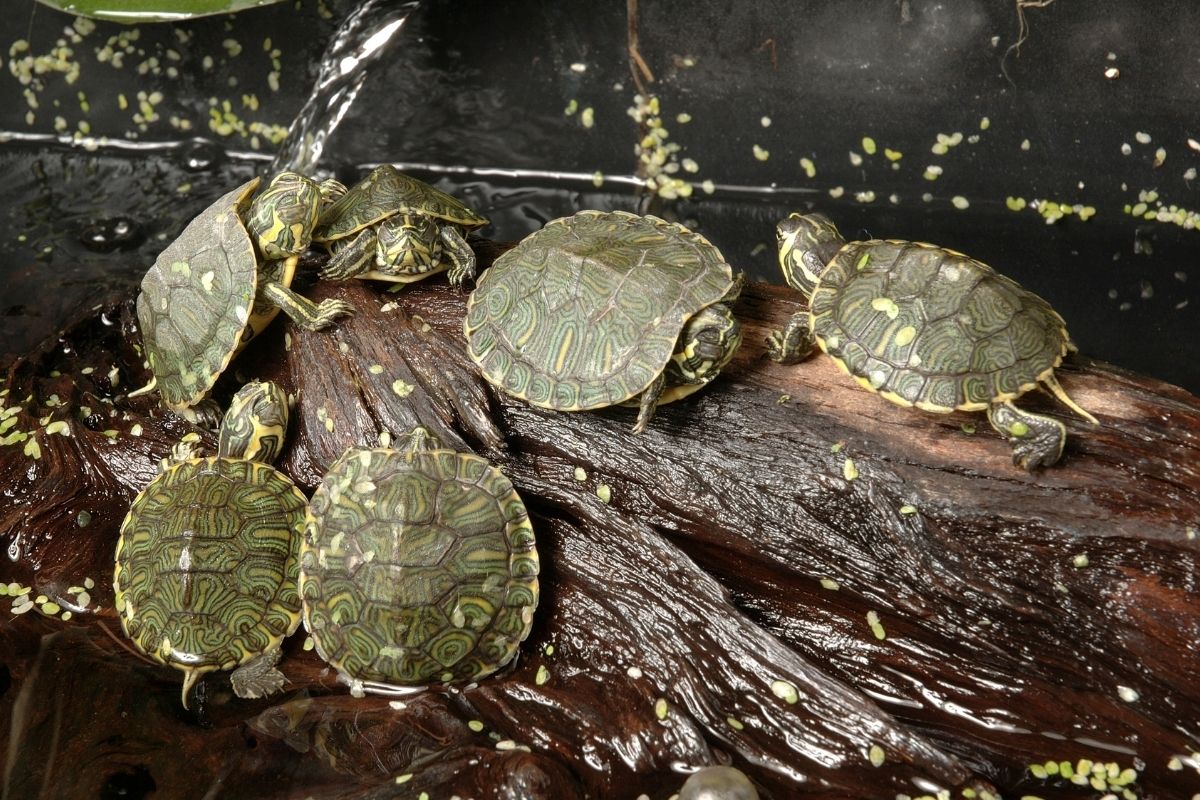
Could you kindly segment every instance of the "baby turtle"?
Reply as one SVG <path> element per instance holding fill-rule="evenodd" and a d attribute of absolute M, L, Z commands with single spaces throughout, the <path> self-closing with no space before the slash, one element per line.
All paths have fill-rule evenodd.
<path fill-rule="evenodd" d="M 181 701 L 186 709 L 189 690 L 204 672 L 233 669 L 232 686 L 238 697 L 257 698 L 281 689 L 285 678 L 276 668 L 282 640 L 299 626 L 301 604 L 297 586 L 300 544 L 304 527 L 306 498 L 285 475 L 269 465 L 281 450 L 287 423 L 287 401 L 280 389 L 272 383 L 253 382 L 236 394 L 221 426 L 217 457 L 185 458 L 168 467 L 137 495 L 122 525 L 115 555 L 114 590 L 123 630 L 138 648 L 155 660 L 185 672 Z"/>
<path fill-rule="evenodd" d="M 464 328 L 470 356 L 479 364 L 486 379 L 503 391 L 541 407 L 567 411 L 594 409 L 629 402 L 640 406 L 634 432 L 643 432 L 659 404 L 678 400 L 706 385 L 726 365 L 741 343 L 741 327 L 729 308 L 740 292 L 743 276 L 735 275 L 716 247 L 686 227 L 654 217 L 621 212 L 582 211 L 571 217 L 553 220 L 497 259 L 480 280 L 469 299 Z"/>
<path fill-rule="evenodd" d="M 164 405 L 191 420 L 197 416 L 191 409 L 203 400 L 233 357 L 282 310 L 306 330 L 320 330 L 354 309 L 348 303 L 331 298 L 316 304 L 289 289 L 300 254 L 308 247 L 321 203 L 321 186 L 292 171 L 276 174 L 265 191 L 250 200 L 261 180 L 257 177 L 218 199 L 191 222 L 171 245 L 164 249 L 142 281 L 136 309 L 154 381 L 138 393 L 158 388 Z"/>
<path fill-rule="evenodd" d="M 390 165 L 382 165 L 345 193 L 322 212 L 313 239 L 330 247 L 332 257 L 321 273 L 322 278 L 336 280 L 363 278 L 403 283 L 416 281 L 449 268 L 449 282 L 457 287 L 474 278 L 476 257 L 462 235 L 466 232 L 486 225 L 490 222 L 453 197 L 421 181 L 401 173 Z"/>
<path fill-rule="evenodd" d="M 1063 320 L 1046 301 L 982 263 L 957 252 L 922 243 L 888 240 L 845 242 L 831 221 L 819 214 L 793 214 L 777 226 L 780 265 L 788 284 L 805 294 L 812 310 L 793 315 L 785 330 L 770 334 L 770 356 L 785 364 L 805 359 L 816 344 L 862 385 L 895 403 L 937 413 L 986 410 L 991 425 L 1013 445 L 1013 462 L 1029 471 L 1058 462 L 1065 442 L 1065 426 L 1057 420 L 1017 409 L 1012 401 L 1040 384 L 1050 390 L 1060 401 L 1093 424 L 1098 422 L 1069 398 L 1053 374 L 1066 354 L 1074 351 Z"/>
<path fill-rule="evenodd" d="M 446 449 L 422 428 L 415 429 L 408 450 L 350 448 L 333 465 L 312 497 L 301 555 L 301 590 L 304 622 L 320 655 L 359 693 L 364 682 L 413 686 L 431 681 L 476 680 L 509 663 L 530 631 L 539 593 L 539 562 L 533 532 L 523 503 L 508 479 L 481 457 Z"/>

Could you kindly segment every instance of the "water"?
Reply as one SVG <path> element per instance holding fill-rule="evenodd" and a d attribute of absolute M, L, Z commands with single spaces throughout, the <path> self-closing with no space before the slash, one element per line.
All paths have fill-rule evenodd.
<path fill-rule="evenodd" d="M 271 164 L 271 171 L 293 170 L 306 174 L 315 174 L 330 138 L 352 106 L 369 74 L 370 67 L 386 54 L 387 50 L 400 35 L 408 18 L 420 6 L 419 1 L 397 4 L 394 0 L 368 0 L 344 20 L 332 37 L 319 65 L 319 70 L 311 95 L 289 127 L 288 136 Z"/>
<path fill-rule="evenodd" d="M 488 7 L 464 15 L 447 4 L 375 3 L 337 7 L 329 20 L 312 4 L 294 13 L 268 9 L 243 14 L 232 32 L 219 20 L 143 28 L 121 71 L 94 51 L 124 28 L 103 25 L 73 46 L 82 81 L 70 86 L 53 72 L 43 78 L 33 127 L 21 120 L 28 106 L 15 81 L 0 85 L 1 125 L 30 142 L 0 154 L 0 179 L 16 189 L 0 199 L 0 218 L 27 240 L 0 242 L 14 287 L 0 311 L 13 329 L 8 358 L 51 330 L 99 283 L 118 291 L 129 288 L 165 239 L 233 179 L 284 164 L 334 173 L 349 182 L 385 159 L 459 194 L 494 220 L 484 235 L 515 241 L 548 219 L 586 207 L 647 211 L 695 225 L 753 278 L 780 282 L 773 251 L 773 224 L 792 210 L 816 208 L 834 217 L 846 234 L 930 240 L 983 259 L 1048 299 L 1062 312 L 1083 353 L 1200 390 L 1200 360 L 1181 357 L 1174 344 L 1198 334 L 1193 231 L 1125 213 L 1153 191 L 1148 207 L 1200 208 L 1199 182 L 1186 177 L 1200 162 L 1163 86 L 1176 85 L 1181 68 L 1170 48 L 1145 49 L 1138 20 L 1122 18 L 1123 39 L 1106 29 L 1089 51 L 1067 23 L 1057 23 L 1062 46 L 1052 58 L 1034 34 L 1020 57 L 1006 62 L 1018 92 L 995 69 L 1011 34 L 1008 15 L 971 3 L 953 10 L 920 3 L 863 20 L 851 31 L 825 9 L 805 13 L 805 29 L 821 46 L 806 51 L 780 35 L 782 22 L 800 12 L 766 4 L 727 24 L 716 48 L 704 14 L 657 6 L 640 9 L 641 49 L 653 68 L 665 143 L 680 145 L 674 174 L 696 184 L 688 200 L 667 200 L 641 190 L 634 145 L 641 134 L 627 113 L 634 105 L 621 8 L 588 15 L 550 15 Z M 89 225 L 126 217 L 146 235 L 108 260 L 77 246 Z M 44 12 L 28 15 L 31 52 L 46 53 L 64 20 Z M 1097 209 L 1086 222 L 1073 212 L 1050 226 L 1028 205 L 1039 197 Z M 139 92 L 156 89 L 163 94 L 147 131 L 129 123 Z M 978 94 L 964 105 L 950 84 L 919 87 L 952 74 Z M 1109 51 L 1127 61 L 1117 81 L 1103 78 Z M 77 118 L 89 121 L 93 139 L 71 134 Z M 284 146 L 273 148 L 267 134 L 291 129 Z M 135 75 L 134 70 L 154 57 L 161 72 Z M 861 47 L 895 35 L 904 47 Z M 188 83 L 162 71 L 177 62 Z M 123 93 L 130 107 L 122 114 L 111 99 Z M 79 86 L 92 110 L 80 114 Z M 67 132 L 53 131 L 57 114 L 66 121 Z M 1069 77 L 1063 58 L 1082 72 Z M 337 12 L 349 17 L 339 33 Z M 1160 145 L 1168 158 L 1155 167 Z M 39 179 L 37 161 L 50 165 Z"/>

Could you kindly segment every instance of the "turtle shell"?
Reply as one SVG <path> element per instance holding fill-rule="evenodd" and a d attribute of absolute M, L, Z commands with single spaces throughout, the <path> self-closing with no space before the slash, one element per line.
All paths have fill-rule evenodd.
<path fill-rule="evenodd" d="M 479 364 L 486 379 L 504 391 L 539 406 L 561 410 L 593 409 L 621 403 L 641 393 L 666 367 L 685 322 L 698 311 L 721 300 L 733 285 L 733 272 L 714 245 L 685 227 L 654 217 L 620 212 L 582 211 L 571 217 L 553 220 L 506 252 L 486 271 L 469 298 L 464 327 L 470 356 Z M 699 385 L 663 393 L 662 403 L 679 398 Z"/>
<path fill-rule="evenodd" d="M 312 497 L 301 555 L 301 588 L 304 622 L 321 657 L 350 679 L 397 685 L 421 684 L 434 680 L 473 680 L 491 673 L 511 660 L 530 630 L 538 596 L 539 559 L 525 506 L 507 478 L 479 456 L 447 450 L 402 451 L 351 448 L 333 465 Z"/>
<path fill-rule="evenodd" d="M 401 213 L 419 213 L 454 223 L 469 229 L 485 226 L 489 221 L 466 206 L 456 198 L 422 181 L 404 174 L 389 165 L 381 165 L 323 211 L 313 235 L 313 241 L 324 242 L 342 239 L 386 218 Z"/>
<path fill-rule="evenodd" d="M 287 477 L 269 465 L 239 459 L 213 457 L 177 463 L 153 480 L 135 499 L 123 523 L 116 551 L 114 589 L 124 631 L 137 647 L 155 660 L 182 669 L 204 671 L 231 669 L 279 645 L 299 624 L 301 603 L 298 591 L 298 561 L 307 499 Z"/>
<path fill-rule="evenodd" d="M 1010 400 L 1029 390 L 1057 367 L 1071 347 L 1064 321 L 1046 301 L 982 263 L 957 252 L 922 243 L 874 240 L 848 243 L 833 257 L 818 282 L 811 299 L 810 326 L 821 348 L 860 383 L 896 403 L 936 412 L 985 409 L 990 403 Z"/>
<path fill-rule="evenodd" d="M 243 220 L 259 181 L 257 177 L 218 199 L 189 223 L 177 239 L 165 248 L 142 280 L 137 310 L 146 353 L 164 404 L 175 409 L 190 407 L 202 399 L 239 349 L 253 311 L 258 281 L 256 252 Z"/>

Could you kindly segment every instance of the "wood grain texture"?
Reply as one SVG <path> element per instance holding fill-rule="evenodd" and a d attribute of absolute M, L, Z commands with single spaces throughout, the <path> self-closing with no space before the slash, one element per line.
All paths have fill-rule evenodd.
<path fill-rule="evenodd" d="M 71 436 L 36 434 L 42 457 L 34 462 L 17 446 L 0 447 L 0 535 L 11 556 L 0 575 L 54 599 L 89 575 L 96 580 L 93 607 L 64 623 L 35 611 L 0 622 L 0 719 L 8 796 L 98 796 L 111 782 L 153 786 L 162 796 L 202 797 L 216 785 L 228 796 L 315 797 L 467 796 L 481 798 L 665 797 L 678 790 L 689 766 L 730 762 L 749 774 L 765 798 L 887 798 L 991 788 L 1007 797 L 1091 797 L 1104 792 L 1031 775 L 1028 765 L 1085 758 L 1137 769 L 1136 797 L 1177 799 L 1197 791 L 1200 742 L 1200 586 L 1200 400 L 1178 388 L 1076 357 L 1058 372 L 1067 391 L 1103 423 L 1094 429 L 1045 396 L 1024 404 L 1064 420 L 1069 437 L 1062 465 L 1031 475 L 1012 466 L 1010 450 L 979 414 L 931 415 L 896 407 L 861 389 L 824 357 L 786 368 L 765 357 L 765 335 L 799 309 L 795 292 L 763 285 L 748 286 L 736 309 L 746 329 L 744 346 L 714 385 L 660 410 L 643 436 L 630 435 L 635 409 L 554 414 L 499 395 L 481 381 L 462 348 L 463 298 L 435 279 L 392 293 L 368 284 L 317 285 L 309 295 L 350 300 L 359 313 L 330 332 L 307 333 L 278 321 L 240 356 L 216 393 L 225 399 L 243 378 L 276 379 L 299 400 L 280 468 L 309 491 L 343 450 L 426 425 L 447 444 L 486 456 L 510 477 L 531 511 L 542 563 L 542 602 L 516 665 L 474 686 L 434 689 L 409 697 L 353 699 L 297 635 L 285 644 L 286 692 L 264 701 L 236 701 L 221 678 L 208 678 L 199 717 L 178 709 L 178 675 L 134 660 L 99 629 L 117 630 L 111 595 L 112 552 L 123 510 L 187 427 L 143 398 L 130 402 L 118 396 L 143 377 L 129 303 L 106 312 L 119 326 L 84 319 L 8 373 L 10 397 L 33 395 L 16 428 L 36 428 L 53 392 Z M 123 377 L 115 389 L 101 380 L 113 364 Z M 871 746 L 883 748 L 883 765 L 871 765 Z M 101 418 L 79 419 L 81 404 Z"/>

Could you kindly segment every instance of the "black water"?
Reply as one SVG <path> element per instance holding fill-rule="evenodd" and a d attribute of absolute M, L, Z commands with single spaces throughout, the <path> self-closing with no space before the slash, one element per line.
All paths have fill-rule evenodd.
<path fill-rule="evenodd" d="M 640 53 L 655 79 L 642 85 L 656 96 L 680 176 L 694 184 L 690 199 L 662 199 L 637 191 L 635 146 L 644 133 L 627 113 L 637 91 L 629 66 L 625 4 L 424 2 L 412 14 L 404 3 L 375 3 L 376 16 L 340 42 L 321 92 L 315 92 L 322 52 L 353 3 L 291 4 L 187 23 L 141 27 L 118 70 L 102 51 L 129 28 L 105 24 L 64 37 L 72 19 L 25 0 L 13 0 L 0 24 L 0 130 L 12 132 L 0 146 L 0 320 L 4 360 L 11 360 L 103 294 L 129 291 L 166 241 L 215 196 L 271 162 L 279 136 L 303 110 L 309 145 L 283 155 L 354 180 L 370 164 L 392 160 L 458 194 L 494 221 L 484 235 L 513 241 L 551 218 L 589 207 L 646 210 L 692 224 L 755 278 L 779 281 L 772 250 L 773 222 L 794 209 L 819 208 L 834 217 L 845 234 L 929 240 L 981 258 L 1047 298 L 1062 312 L 1083 352 L 1200 391 L 1197 231 L 1125 213 L 1153 190 L 1146 208 L 1198 209 L 1199 130 L 1190 128 L 1200 77 L 1186 34 L 1200 23 L 1200 11 L 1177 3 L 1148 19 L 1129 3 L 1055 4 L 1025 11 L 1030 34 L 1018 53 L 1006 53 L 1019 31 L 1014 3 L 995 0 L 872 2 L 646 3 L 637 22 Z M 60 37 L 81 67 L 76 80 L 52 68 L 24 87 L 17 78 L 22 54 L 51 55 Z M 1028 204 L 1037 199 L 1096 209 L 1086 221 L 1076 211 L 1049 225 Z M 143 91 L 157 119 L 137 121 Z M 30 50 L 8 54 L 15 40 L 28 40 Z M 368 54 L 357 71 L 344 58 Z M 388 41 L 366 41 L 386 27 Z"/>

